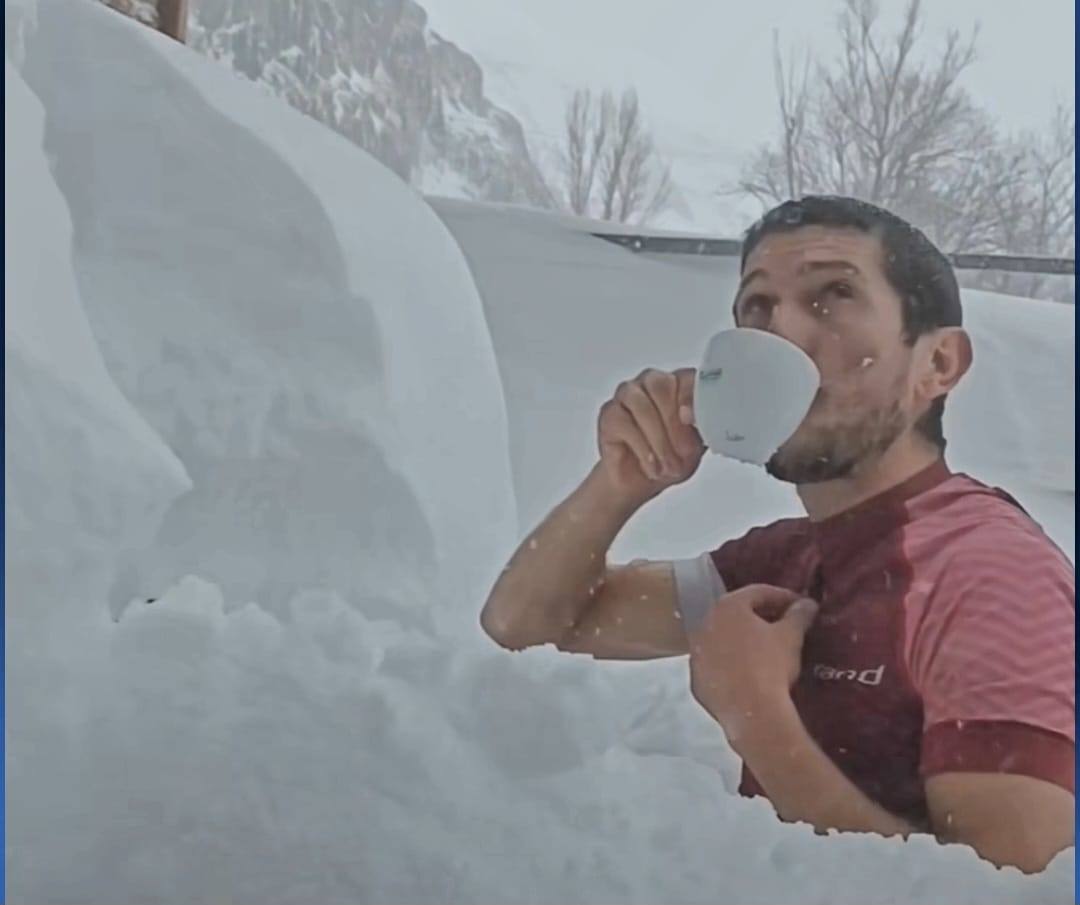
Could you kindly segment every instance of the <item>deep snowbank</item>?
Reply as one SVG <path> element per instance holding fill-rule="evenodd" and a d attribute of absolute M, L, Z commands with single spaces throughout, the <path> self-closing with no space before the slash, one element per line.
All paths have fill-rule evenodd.
<path fill-rule="evenodd" d="M 671 255 L 637 255 L 586 234 L 598 224 L 499 206 L 435 199 L 431 201 L 461 244 L 483 297 L 509 407 L 512 457 L 522 530 L 527 530 L 584 476 L 595 459 L 595 421 L 598 408 L 620 382 L 651 366 L 668 368 L 696 364 L 710 333 L 732 325 L 731 305 L 738 279 L 738 259 Z M 1017 496 L 1071 556 L 1074 547 L 1075 321 L 1073 306 L 964 291 L 965 318 L 975 346 L 975 365 L 946 408 L 949 465 L 991 483 L 1000 483 Z M 623 556 L 693 555 L 765 519 L 798 512 L 795 494 L 752 467 L 710 456 L 692 482 L 658 499 L 627 527 L 614 550 Z"/>
<path fill-rule="evenodd" d="M 184 461 L 196 487 L 168 516 L 153 549 L 125 564 L 112 598 L 116 607 L 138 594 L 152 595 L 189 570 L 220 583 L 229 602 L 256 599 L 280 613 L 293 590 L 322 578 L 373 607 L 405 586 L 417 594 L 438 582 L 447 611 L 462 616 L 491 576 L 479 566 L 497 550 L 514 519 L 501 392 L 479 300 L 454 242 L 417 197 L 349 143 L 192 54 L 83 4 L 41 3 L 24 73 L 51 113 L 45 145 L 75 223 L 74 265 L 102 353 L 121 389 Z M 480 512 L 484 518 L 467 532 L 460 527 Z M 428 266 L 414 265 L 421 250 Z"/>
<path fill-rule="evenodd" d="M 1072 851 L 1036 879 L 991 869 L 964 848 L 854 836 L 824 838 L 778 823 L 767 805 L 729 796 L 736 765 L 708 719 L 689 702 L 683 663 L 608 668 L 542 651 L 511 657 L 481 644 L 471 587 L 496 570 L 516 538 L 501 390 L 476 291 L 454 242 L 421 202 L 355 149 L 220 69 L 96 4 L 43 0 L 6 80 L 8 203 L 7 324 L 8 432 L 8 895 L 13 902 L 535 902 L 1046 903 L 1063 900 L 1072 883 Z M 538 347 L 529 366 L 577 351 L 557 326 L 564 286 L 552 285 L 553 303 L 517 325 Z M 582 378 L 553 386 L 534 370 L 535 397 L 513 405 L 561 406 L 571 418 L 549 422 L 573 445 L 592 442 L 575 428 Z M 627 361 L 651 360 L 663 332 L 637 317 Z M 566 265 L 580 270 L 581 242 L 570 237 L 557 247 Z M 624 285 L 625 257 L 602 260 L 612 285 Z M 762 518 L 775 500 L 767 489 L 742 505 Z M 554 460 L 563 481 L 574 477 L 574 456 Z M 128 592 L 162 596 L 156 604 L 124 603 Z M 667 300 L 691 278 L 675 267 Z M 595 355 L 597 381 L 618 364 Z M 602 324 L 611 314 L 580 309 L 581 316 Z"/>
<path fill-rule="evenodd" d="M 106 576 L 111 559 L 155 530 L 166 508 L 192 485 L 182 464 L 164 442 L 148 427 L 108 373 L 82 307 L 71 266 L 71 220 L 42 153 L 43 108 L 7 61 L 5 65 L 5 108 L 9 128 L 5 151 L 6 206 L 5 211 L 5 374 L 6 481 L 5 524 L 7 533 L 6 586 L 9 601 L 32 595 L 36 604 L 8 607 L 9 625 L 33 632 L 55 622 L 68 623 L 74 633 L 103 615 L 93 598 L 68 599 L 79 588 L 64 573 L 86 567 Z M 18 644 L 10 649 L 16 663 L 25 648 Z M 46 643 L 46 632 L 33 643 Z"/>

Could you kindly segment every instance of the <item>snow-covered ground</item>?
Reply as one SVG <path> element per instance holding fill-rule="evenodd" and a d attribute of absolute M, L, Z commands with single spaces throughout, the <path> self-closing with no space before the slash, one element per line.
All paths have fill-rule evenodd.
<path fill-rule="evenodd" d="M 690 702 L 683 662 L 610 666 L 540 651 L 511 657 L 485 642 L 475 622 L 483 594 L 529 521 L 577 481 L 590 455 L 594 406 L 626 372 L 696 358 L 706 333 L 725 322 L 730 275 L 723 262 L 647 260 L 581 235 L 582 224 L 494 208 L 426 203 L 354 146 L 216 65 L 90 0 L 8 0 L 6 83 L 6 362 L 7 891 L 10 902 L 431 902 L 1048 903 L 1065 901 L 1072 884 L 1072 849 L 1036 878 L 990 868 L 963 847 L 853 835 L 818 837 L 805 827 L 780 825 L 766 804 L 731 796 L 737 765 L 710 720 Z M 1072 550 L 1072 311 L 974 297 L 969 305 L 985 378 L 949 411 L 957 467 L 994 469 Z M 709 544 L 739 521 L 765 519 L 791 506 L 783 490 L 737 467 L 714 461 L 696 483 L 648 512 L 619 542 L 627 553 L 651 554 Z"/>

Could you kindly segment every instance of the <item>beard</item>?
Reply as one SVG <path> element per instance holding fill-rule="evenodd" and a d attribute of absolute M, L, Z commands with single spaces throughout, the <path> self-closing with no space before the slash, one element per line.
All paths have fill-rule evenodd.
<path fill-rule="evenodd" d="M 797 485 L 806 485 L 842 479 L 851 476 L 862 464 L 879 458 L 902 434 L 907 426 L 899 399 L 890 404 L 871 411 L 856 421 L 848 423 L 836 422 L 818 427 L 808 427 L 804 438 L 802 426 L 765 464 L 766 473 L 779 480 Z"/>

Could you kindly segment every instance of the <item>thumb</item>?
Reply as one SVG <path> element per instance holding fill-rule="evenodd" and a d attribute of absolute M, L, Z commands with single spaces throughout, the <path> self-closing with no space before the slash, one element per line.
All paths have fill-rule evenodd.
<path fill-rule="evenodd" d="M 680 368 L 674 372 L 676 379 L 676 393 L 678 417 L 681 423 L 688 426 L 693 425 L 695 421 L 695 415 L 693 407 L 694 399 L 694 383 L 696 375 L 696 370 L 692 368 Z"/>
<path fill-rule="evenodd" d="M 791 604 L 776 624 L 792 635 L 794 640 L 801 645 L 803 638 L 817 616 L 819 609 L 818 603 L 809 598 L 800 598 Z"/>

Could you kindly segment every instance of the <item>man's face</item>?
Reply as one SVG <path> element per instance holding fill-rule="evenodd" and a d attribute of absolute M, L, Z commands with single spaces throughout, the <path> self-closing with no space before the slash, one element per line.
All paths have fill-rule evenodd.
<path fill-rule="evenodd" d="M 796 344 L 812 358 L 822 375 L 821 389 L 803 423 L 765 467 L 776 478 L 796 484 L 808 484 L 848 477 L 862 464 L 878 458 L 916 419 L 911 391 L 914 348 L 904 340 L 901 300 L 884 275 L 882 246 L 877 238 L 854 229 L 809 226 L 765 237 L 747 259 L 734 307 L 737 326 L 768 330 Z"/>

